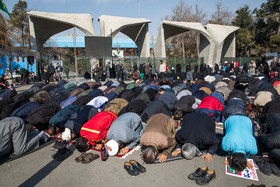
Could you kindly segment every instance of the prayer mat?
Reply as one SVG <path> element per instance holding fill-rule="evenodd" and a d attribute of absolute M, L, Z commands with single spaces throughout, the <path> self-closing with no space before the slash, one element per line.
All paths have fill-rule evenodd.
<path fill-rule="evenodd" d="M 117 157 L 123 158 L 124 156 L 124 158 L 133 150 L 135 149 L 131 149 L 128 151 L 129 152 L 124 155 L 114 155 Z M 52 138 L 60 141 L 64 141 L 60 138 L 56 137 L 51 137 Z M 94 148 L 92 148 L 90 149 L 96 151 L 101 152 L 101 151 Z M 75 141 L 70 141 L 70 144 L 76 144 Z"/>

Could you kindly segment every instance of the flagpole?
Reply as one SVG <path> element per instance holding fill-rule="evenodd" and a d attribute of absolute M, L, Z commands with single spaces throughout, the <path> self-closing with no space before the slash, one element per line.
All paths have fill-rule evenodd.
<path fill-rule="evenodd" d="M 73 41 L 74 53 L 75 65 L 76 79 L 77 81 L 78 79 L 78 73 L 77 58 L 76 43 L 76 36 L 75 29 L 75 25 L 74 23 L 74 28 Z"/>

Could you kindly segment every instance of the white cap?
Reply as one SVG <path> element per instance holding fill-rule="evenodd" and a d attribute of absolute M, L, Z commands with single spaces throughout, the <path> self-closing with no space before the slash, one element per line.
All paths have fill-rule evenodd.
<path fill-rule="evenodd" d="M 119 144 L 114 140 L 109 140 L 105 145 L 107 154 L 110 156 L 115 156 L 118 152 L 119 148 Z M 111 151 L 109 150 L 108 149 L 109 146 L 111 149 Z"/>

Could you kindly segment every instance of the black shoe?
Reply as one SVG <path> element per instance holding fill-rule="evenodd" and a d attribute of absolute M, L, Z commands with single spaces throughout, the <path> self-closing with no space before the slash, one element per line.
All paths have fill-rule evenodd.
<path fill-rule="evenodd" d="M 137 171 L 135 167 L 133 167 L 133 165 L 129 162 L 125 162 L 124 164 L 124 168 L 128 173 L 129 174 L 132 176 L 136 176 L 139 175 L 138 169 Z"/>
<path fill-rule="evenodd" d="M 134 160 L 130 160 L 131 165 L 135 168 L 136 168 L 137 171 L 141 173 L 142 173 L 146 172 L 146 168 L 140 164 L 136 161 Z"/>
<path fill-rule="evenodd" d="M 270 165 L 270 159 L 268 158 L 262 158 L 261 160 L 256 162 L 257 166 L 258 166 L 260 171 L 266 175 L 271 175 L 272 173 Z"/>
<path fill-rule="evenodd" d="M 65 141 L 61 141 L 57 140 L 55 144 L 53 145 L 52 150 L 57 151 L 61 149 L 66 148 L 69 143 L 70 142 Z"/>
<path fill-rule="evenodd" d="M 199 177 L 204 173 L 208 171 L 208 167 L 203 167 L 205 168 L 197 168 L 197 170 L 193 173 L 191 173 L 188 177 L 189 179 L 194 180 L 195 180 Z"/>
<path fill-rule="evenodd" d="M 69 157 L 73 152 L 69 149 L 64 147 L 64 148 L 58 150 L 57 153 L 56 153 L 52 156 L 53 158 L 54 159 L 58 161 L 62 161 Z"/>
<path fill-rule="evenodd" d="M 204 172 L 201 176 L 196 179 L 196 183 L 200 185 L 207 185 L 212 179 L 216 177 L 215 170 L 209 170 L 211 171 Z"/>
<path fill-rule="evenodd" d="M 271 162 L 270 165 L 271 170 L 274 175 L 280 177 L 280 170 L 277 166 L 277 165 L 274 164 L 276 163 Z"/>

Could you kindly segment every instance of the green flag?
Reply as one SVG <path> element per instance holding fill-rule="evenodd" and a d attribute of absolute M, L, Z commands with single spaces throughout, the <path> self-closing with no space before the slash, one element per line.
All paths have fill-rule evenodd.
<path fill-rule="evenodd" d="M 4 0 L 1 0 L 0 5 L 0 9 L 7 13 L 10 18 L 11 19 L 12 19 L 3 1 Z"/>

